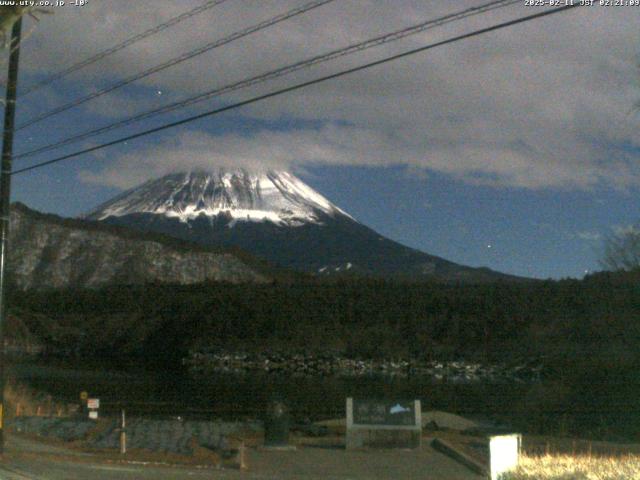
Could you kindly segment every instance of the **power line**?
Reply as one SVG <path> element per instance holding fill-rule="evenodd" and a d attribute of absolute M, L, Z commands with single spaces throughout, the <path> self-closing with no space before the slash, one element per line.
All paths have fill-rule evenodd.
<path fill-rule="evenodd" d="M 230 105 L 196 115 L 174 122 L 124 137 L 92 147 L 13 171 L 12 175 L 19 174 L 102 149 L 121 143 L 189 123 L 207 117 L 215 115 L 310 86 L 380 65 L 435 48 L 493 31 L 565 11 L 580 6 L 578 3 L 548 10 L 535 14 L 529 15 L 457 36 L 398 54 L 382 59 L 294 85 Z"/>
<path fill-rule="evenodd" d="M 129 46 L 175 25 L 185 20 L 201 13 L 227 1 L 228 0 L 211 0 L 199 6 L 165 22 L 127 39 L 120 43 L 98 53 L 63 70 L 51 75 L 43 80 L 32 85 L 21 92 L 20 96 L 24 96 L 66 76 L 98 61 Z"/>
<path fill-rule="evenodd" d="M 125 86 L 193 58 L 202 54 L 269 27 L 334 1 L 335 0 L 316 0 L 299 7 L 295 8 L 252 26 L 188 52 L 149 69 L 129 77 L 112 85 L 58 107 L 50 111 L 35 117 L 19 125 L 15 130 L 18 131 L 50 117 L 56 115 Z"/>
<path fill-rule="evenodd" d="M 469 17 L 514 4 L 521 0 L 498 0 L 433 19 L 412 26 L 322 54 L 252 77 L 208 91 L 186 99 L 144 112 L 97 129 L 86 131 L 48 145 L 16 155 L 15 159 L 27 157 L 55 149 L 146 119 L 150 118 L 198 103 L 214 97 L 265 82 L 311 66 L 407 37 L 424 31 Z"/>

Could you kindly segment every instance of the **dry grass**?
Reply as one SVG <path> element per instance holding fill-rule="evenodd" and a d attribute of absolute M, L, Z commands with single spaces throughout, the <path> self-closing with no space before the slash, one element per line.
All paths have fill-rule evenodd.
<path fill-rule="evenodd" d="M 5 387 L 4 395 L 5 397 L 5 417 L 10 418 L 17 416 L 33 416 L 37 415 L 48 416 L 66 416 L 75 412 L 77 406 L 58 402 L 50 395 L 44 394 L 33 389 L 25 385 L 10 379 Z"/>
<path fill-rule="evenodd" d="M 550 454 L 552 455 L 534 456 L 521 455 L 519 468 L 515 472 L 505 476 L 505 480 L 625 480 L 640 479 L 640 455 L 612 456 L 600 456 L 580 455 Z"/>

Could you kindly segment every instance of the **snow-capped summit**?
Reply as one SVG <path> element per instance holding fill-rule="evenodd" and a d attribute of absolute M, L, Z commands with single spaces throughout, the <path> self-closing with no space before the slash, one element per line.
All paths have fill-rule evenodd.
<path fill-rule="evenodd" d="M 282 171 L 270 171 L 260 174 L 251 173 L 243 169 L 228 170 L 220 168 L 210 172 L 198 171 L 170 174 L 158 179 L 151 180 L 118 196 L 98 207 L 85 217 L 89 219 L 102 220 L 111 217 L 121 217 L 132 214 L 156 214 L 186 222 L 202 216 L 209 217 L 223 216 L 229 220 L 228 226 L 234 226 L 238 221 L 271 222 L 277 225 L 300 226 L 306 223 L 322 223 L 321 217 L 340 215 L 351 217 L 292 174 Z"/>
<path fill-rule="evenodd" d="M 315 275 L 362 275 L 434 278 L 456 281 L 490 281 L 504 276 L 486 269 L 475 269 L 459 265 L 400 244 L 381 235 L 355 220 L 292 174 L 281 171 L 255 173 L 240 169 L 220 169 L 171 174 L 145 183 L 114 198 L 95 209 L 85 218 L 141 231 L 162 234 L 206 246 L 239 248 L 274 265 Z"/>

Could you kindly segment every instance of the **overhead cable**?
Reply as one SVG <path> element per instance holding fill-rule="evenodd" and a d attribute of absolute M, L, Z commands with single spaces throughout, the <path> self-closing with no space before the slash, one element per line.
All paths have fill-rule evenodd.
<path fill-rule="evenodd" d="M 521 2 L 518 0 L 497 0 L 475 7 L 470 8 L 434 19 L 427 20 L 418 24 L 385 34 L 354 44 L 305 59 L 262 74 L 207 91 L 185 99 L 175 102 L 138 114 L 99 128 L 82 132 L 62 140 L 16 155 L 15 159 L 24 158 L 55 149 L 93 137 L 97 135 L 166 113 L 202 102 L 215 97 L 266 82 L 309 67 L 401 39 L 440 26 L 469 17 Z"/>
<path fill-rule="evenodd" d="M 335 0 L 315 0 L 304 5 L 293 9 L 252 26 L 236 32 L 230 35 L 185 53 L 153 67 L 128 77 L 109 86 L 72 101 L 35 117 L 19 125 L 14 131 L 18 131 L 46 119 L 92 100 L 137 81 L 150 76 L 227 44 L 309 11 Z"/>
<path fill-rule="evenodd" d="M 124 137 L 89 148 L 78 151 L 13 171 L 12 175 L 23 173 L 109 147 L 118 144 L 182 125 L 258 102 L 327 81 L 377 66 L 422 52 L 494 31 L 566 11 L 580 6 L 578 3 L 564 6 L 543 11 L 536 14 L 529 15 L 457 36 L 368 63 L 281 89 L 223 107 L 212 110 L 177 121 Z"/>
<path fill-rule="evenodd" d="M 104 58 L 140 41 L 167 29 L 187 19 L 202 13 L 229 0 L 211 0 L 191 10 L 185 12 L 139 34 L 133 36 L 115 45 L 79 62 L 49 76 L 41 81 L 36 83 L 20 92 L 20 96 L 24 96 L 65 77 L 85 67 L 104 59 Z"/>

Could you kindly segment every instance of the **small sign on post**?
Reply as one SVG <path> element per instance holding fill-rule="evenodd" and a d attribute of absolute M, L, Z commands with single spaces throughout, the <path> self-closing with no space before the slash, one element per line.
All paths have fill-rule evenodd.
<path fill-rule="evenodd" d="M 347 398 L 346 406 L 347 414 L 347 432 L 346 445 L 348 449 L 367 447 L 388 448 L 418 448 L 421 444 L 422 423 L 421 416 L 421 405 L 420 400 L 370 400 Z"/>
<path fill-rule="evenodd" d="M 89 395 L 87 391 L 81 391 L 79 396 L 80 400 L 80 404 L 79 408 L 82 415 L 87 415 L 88 413 L 87 403 L 88 397 Z"/>
<path fill-rule="evenodd" d="M 97 398 L 88 398 L 87 401 L 87 407 L 89 411 L 89 418 L 93 420 L 97 420 L 98 418 L 98 412 L 100 405 L 100 400 Z"/>

